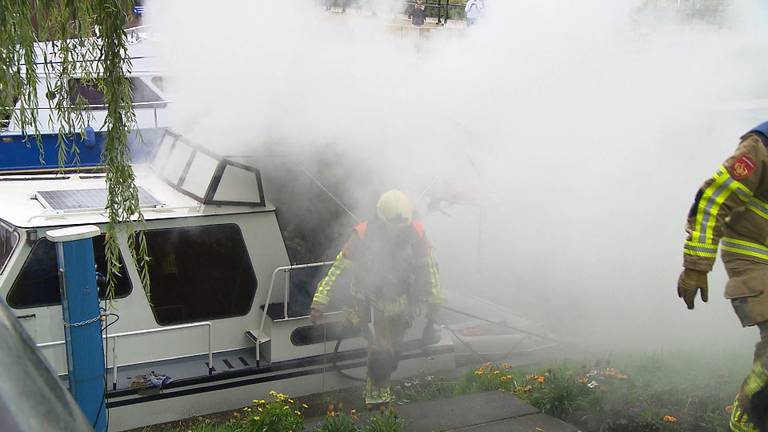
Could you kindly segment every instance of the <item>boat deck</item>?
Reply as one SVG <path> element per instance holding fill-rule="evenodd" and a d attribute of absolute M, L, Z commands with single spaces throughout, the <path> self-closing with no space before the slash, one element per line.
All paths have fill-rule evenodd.
<path fill-rule="evenodd" d="M 141 378 L 152 373 L 167 376 L 174 381 L 198 377 L 204 377 L 208 375 L 208 355 L 204 354 L 135 365 L 123 366 L 118 367 L 117 385 L 115 389 L 111 386 L 113 382 L 112 369 L 107 370 L 107 378 L 110 388 L 117 391 L 131 389 L 149 391 L 153 389 L 140 384 Z M 218 374 L 222 372 L 231 372 L 247 370 L 252 370 L 257 367 L 255 348 L 248 348 L 213 354 L 213 373 Z M 268 362 L 263 361 L 258 365 L 263 367 L 270 366 Z"/>
<path fill-rule="evenodd" d="M 535 408 L 507 392 L 492 391 L 460 396 L 448 399 L 421 401 L 393 407 L 397 414 L 405 420 L 405 430 L 412 432 L 452 431 L 457 432 L 525 432 L 539 431 L 552 432 L 579 432 L 578 428 L 562 421 L 541 413 Z M 322 418 L 308 422 L 305 431 L 314 431 L 322 422 Z M 361 422 L 365 422 L 371 413 L 360 414 Z"/>

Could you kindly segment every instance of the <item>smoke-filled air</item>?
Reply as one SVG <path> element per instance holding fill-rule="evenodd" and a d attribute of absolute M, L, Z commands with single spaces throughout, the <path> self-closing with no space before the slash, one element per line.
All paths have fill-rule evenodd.
<path fill-rule="evenodd" d="M 360 220 L 371 216 L 378 193 L 393 188 L 404 190 L 415 204 L 439 264 L 444 290 L 468 293 L 511 308 L 517 315 L 546 326 L 560 337 L 595 349 L 638 350 L 665 348 L 736 347 L 748 354 L 758 332 L 742 330 L 722 292 L 726 276 L 719 262 L 710 278 L 710 302 L 688 312 L 675 291 L 681 265 L 685 218 L 698 188 L 734 150 L 741 135 L 765 118 L 757 102 L 768 94 L 764 49 L 768 34 L 762 22 L 768 15 L 757 0 L 737 1 L 716 20 L 682 17 L 644 1 L 591 0 L 587 1 L 487 0 L 483 20 L 474 27 L 427 33 L 404 32 L 390 25 L 387 1 L 372 2 L 381 17 L 329 14 L 312 0 L 227 2 L 213 8 L 203 1 L 162 0 L 148 3 L 146 15 L 157 36 L 157 55 L 164 74 L 174 128 L 218 153 L 255 156 L 280 153 L 300 159 L 306 170 L 334 180 L 325 186 Z M 354 217 L 343 217 L 326 251 L 332 255 L 354 225 Z M 317 198 L 294 196 L 296 202 Z"/>

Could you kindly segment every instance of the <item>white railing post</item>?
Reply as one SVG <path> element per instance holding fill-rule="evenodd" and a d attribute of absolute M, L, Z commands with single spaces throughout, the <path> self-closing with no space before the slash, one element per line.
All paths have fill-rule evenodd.
<path fill-rule="evenodd" d="M 285 275 L 285 285 L 284 308 L 284 319 L 288 319 L 288 307 L 290 288 L 290 279 L 291 271 L 287 269 L 284 271 Z"/>
<path fill-rule="evenodd" d="M 257 339 L 256 355 L 257 363 L 258 364 L 260 360 L 259 340 L 262 338 L 267 312 L 271 298 L 277 273 L 281 271 L 286 272 L 286 276 L 284 302 L 284 318 L 288 318 L 288 306 L 290 286 L 290 271 L 300 269 L 324 266 L 333 264 L 333 261 L 327 261 L 323 262 L 276 267 L 272 273 L 270 284 L 265 301 L 258 330 Z"/>
<path fill-rule="evenodd" d="M 113 390 L 116 390 L 117 386 L 117 368 L 116 343 L 116 339 L 112 338 L 112 346 L 113 368 Z"/>

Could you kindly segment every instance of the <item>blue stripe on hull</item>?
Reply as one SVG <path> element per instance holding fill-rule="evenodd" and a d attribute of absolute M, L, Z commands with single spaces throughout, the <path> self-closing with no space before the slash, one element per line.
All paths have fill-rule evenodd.
<path fill-rule="evenodd" d="M 25 136 L 18 134 L 1 133 L 0 138 L 0 171 L 15 171 L 47 169 L 52 170 L 59 168 L 59 157 L 58 138 L 56 134 L 41 134 L 40 138 L 42 142 L 42 162 L 37 138 L 33 136 Z M 101 156 L 106 136 L 104 132 L 96 132 L 93 140 L 82 140 L 80 134 L 68 137 L 65 141 L 66 157 L 64 168 L 80 168 L 95 167 L 101 165 Z M 145 161 L 151 156 L 156 145 L 162 134 L 163 129 L 146 129 L 142 131 L 143 143 L 139 144 L 135 132 L 129 136 L 129 145 L 132 161 L 137 162 Z M 74 156 L 72 152 L 73 144 L 79 149 L 79 163 L 75 163 Z"/>

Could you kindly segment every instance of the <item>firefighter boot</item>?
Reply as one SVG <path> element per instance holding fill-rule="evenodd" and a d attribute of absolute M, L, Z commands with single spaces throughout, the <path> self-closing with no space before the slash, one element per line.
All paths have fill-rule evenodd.
<path fill-rule="evenodd" d="M 368 377 L 365 390 L 365 402 L 369 409 L 378 406 L 387 404 L 391 402 L 392 396 L 389 384 L 389 378 L 392 372 L 393 358 L 393 354 L 392 350 L 384 349 L 371 349 L 369 352 L 367 372 Z"/>

